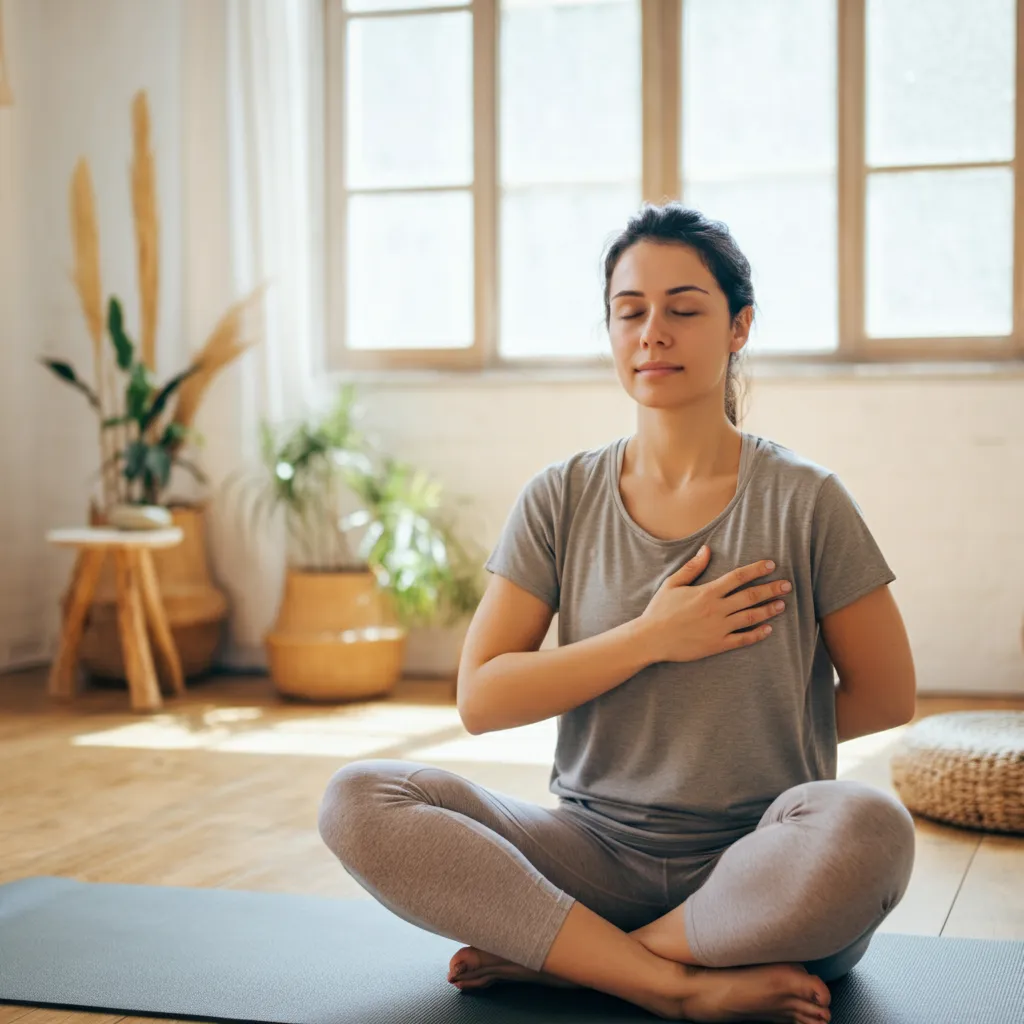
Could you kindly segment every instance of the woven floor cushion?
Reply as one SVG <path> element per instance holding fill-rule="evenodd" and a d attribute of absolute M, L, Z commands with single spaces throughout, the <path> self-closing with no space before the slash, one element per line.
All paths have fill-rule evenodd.
<path fill-rule="evenodd" d="M 929 818 L 966 827 L 1009 833 L 1024 833 L 1024 711 L 967 711 L 940 714 L 923 718 L 905 731 L 902 746 L 891 757 L 892 782 L 907 809 Z"/>

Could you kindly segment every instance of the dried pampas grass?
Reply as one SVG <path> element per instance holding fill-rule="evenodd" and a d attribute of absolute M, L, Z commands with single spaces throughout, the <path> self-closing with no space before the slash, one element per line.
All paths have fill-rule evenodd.
<path fill-rule="evenodd" d="M 0 106 L 12 106 L 14 99 L 12 90 L 7 75 L 4 45 L 4 39 L 2 17 L 2 0 L 0 0 Z"/>
<path fill-rule="evenodd" d="M 70 209 L 74 254 L 73 278 L 93 347 L 95 388 L 100 401 L 100 421 L 125 416 L 123 378 L 106 337 L 107 325 L 100 269 L 99 237 L 93 188 L 88 162 L 81 158 L 75 168 L 70 187 Z M 146 91 L 136 92 L 132 105 L 133 155 L 131 166 L 131 189 L 140 298 L 140 335 L 138 359 L 154 372 L 159 291 L 159 225 L 155 165 L 151 144 L 150 117 Z M 146 432 L 149 443 L 155 443 L 169 423 L 190 429 L 204 393 L 217 372 L 259 340 L 260 326 L 252 327 L 249 316 L 264 292 L 263 284 L 228 309 L 215 326 L 205 344 L 190 364 L 199 368 L 180 383 L 173 399 L 173 413 L 168 411 Z M 130 488 L 117 461 L 134 438 L 126 425 L 100 428 L 104 513 L 115 503 L 128 501 Z M 173 456 L 181 448 L 184 438 L 167 447 Z"/>
<path fill-rule="evenodd" d="M 92 342 L 95 389 L 100 402 L 100 421 L 116 414 L 111 406 L 117 396 L 114 368 L 104 341 L 104 318 L 98 230 L 93 187 L 88 163 L 82 158 L 76 165 L 71 182 L 70 204 L 74 257 L 73 279 Z M 119 477 L 114 456 L 117 450 L 117 439 L 101 427 L 100 442 L 102 465 L 102 482 L 104 503 L 109 504 L 118 499 Z"/>
<path fill-rule="evenodd" d="M 133 158 L 131 170 L 131 179 L 140 299 L 140 337 L 141 359 L 150 370 L 155 370 L 155 352 L 157 317 L 159 294 L 159 224 L 157 207 L 154 158 L 150 145 L 150 118 L 146 91 L 140 91 L 134 96 L 132 108 L 133 138 Z"/>
<path fill-rule="evenodd" d="M 178 390 L 173 422 L 187 428 L 191 427 L 203 395 L 217 372 L 258 341 L 261 331 L 252 328 L 250 316 L 266 287 L 261 284 L 248 295 L 231 306 L 216 324 L 202 349 L 193 360 L 193 365 L 200 364 L 200 369 L 181 384 Z"/>

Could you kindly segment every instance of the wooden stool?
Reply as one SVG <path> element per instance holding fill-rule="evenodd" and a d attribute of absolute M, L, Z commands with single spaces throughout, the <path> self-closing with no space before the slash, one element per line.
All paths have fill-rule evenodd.
<path fill-rule="evenodd" d="M 75 547 L 78 551 L 69 589 L 58 652 L 50 671 L 48 690 L 52 698 L 71 699 L 76 691 L 77 653 L 104 559 L 109 551 L 114 557 L 117 600 L 117 619 L 132 707 L 136 712 L 160 709 L 162 701 L 147 632 L 147 623 L 172 693 L 183 694 L 185 689 L 181 665 L 163 606 L 151 553 L 152 548 L 171 547 L 181 542 L 184 532 L 178 527 L 133 531 L 96 527 L 50 530 L 45 539 L 58 546 Z"/>

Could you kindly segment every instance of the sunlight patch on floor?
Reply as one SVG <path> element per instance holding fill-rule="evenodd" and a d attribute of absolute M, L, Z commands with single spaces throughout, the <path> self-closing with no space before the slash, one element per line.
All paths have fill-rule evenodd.
<path fill-rule="evenodd" d="M 837 777 L 841 778 L 845 775 L 855 772 L 873 758 L 885 754 L 888 747 L 890 755 L 897 748 L 901 736 L 908 726 L 904 725 L 891 729 L 846 741 L 838 745 Z"/>
<path fill-rule="evenodd" d="M 394 704 L 368 704 L 341 708 L 260 724 L 265 708 L 217 708 L 192 717 L 180 714 L 158 714 L 141 721 L 73 737 L 73 745 L 86 746 L 178 750 L 190 749 L 224 752 L 353 758 L 367 757 L 385 749 L 461 725 L 457 709 L 449 706 L 425 706 Z"/>
<path fill-rule="evenodd" d="M 424 705 L 377 702 L 322 709 L 309 713 L 275 712 L 270 720 L 262 707 L 221 707 L 182 713 L 163 713 L 107 729 L 77 735 L 71 742 L 77 746 L 175 750 L 199 750 L 241 753 L 364 758 L 400 744 L 408 746 L 401 756 L 422 761 L 540 765 L 552 765 L 557 737 L 557 719 L 474 736 L 464 732 L 440 743 L 429 740 L 439 732 L 462 728 L 457 708 L 451 705 Z M 904 726 L 841 743 L 838 748 L 837 777 L 854 774 L 887 751 L 895 749 Z M 417 738 L 423 738 L 424 746 L 413 746 Z"/>
<path fill-rule="evenodd" d="M 479 735 L 469 735 L 443 743 L 415 749 L 409 756 L 422 761 L 552 765 L 557 737 L 557 720 L 550 719 L 538 723 Z"/>

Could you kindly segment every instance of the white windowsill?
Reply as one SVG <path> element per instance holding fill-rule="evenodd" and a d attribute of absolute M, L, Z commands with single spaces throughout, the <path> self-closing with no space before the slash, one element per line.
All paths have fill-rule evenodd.
<path fill-rule="evenodd" d="M 759 360 L 752 358 L 745 363 L 744 372 L 754 382 L 767 379 L 784 380 L 816 379 L 839 380 L 867 379 L 891 381 L 909 380 L 1024 379 L 1024 359 L 969 362 L 837 362 L 812 360 Z M 613 367 L 504 367 L 481 370 L 419 369 L 325 371 L 323 378 L 328 385 L 350 380 L 358 385 L 394 387 L 473 387 L 560 384 L 606 384 L 620 386 Z"/>

